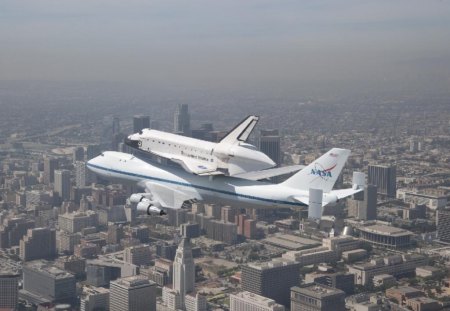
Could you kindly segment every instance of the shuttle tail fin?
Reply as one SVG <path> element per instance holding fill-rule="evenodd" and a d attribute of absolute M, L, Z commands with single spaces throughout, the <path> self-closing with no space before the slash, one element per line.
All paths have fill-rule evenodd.
<path fill-rule="evenodd" d="M 309 189 L 320 189 L 325 193 L 330 192 L 334 185 L 344 166 L 347 159 L 350 154 L 350 150 L 337 148 L 334 148 L 329 151 L 300 171 L 282 183 L 280 183 L 284 186 L 309 191 Z"/>
<path fill-rule="evenodd" d="M 221 140 L 218 144 L 233 144 L 238 141 L 245 142 L 258 122 L 259 118 L 258 116 L 251 115 L 242 121 L 236 126 L 223 138 Z"/>

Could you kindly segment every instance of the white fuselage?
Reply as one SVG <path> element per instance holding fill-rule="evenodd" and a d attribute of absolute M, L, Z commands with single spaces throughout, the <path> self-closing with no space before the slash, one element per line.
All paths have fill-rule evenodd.
<path fill-rule="evenodd" d="M 128 137 L 128 141 L 133 142 L 138 142 L 136 147 L 144 151 L 153 153 L 169 159 L 183 159 L 187 161 L 191 160 L 202 163 L 206 166 L 218 170 L 226 170 L 231 175 L 242 173 L 262 170 L 274 167 L 276 164 L 266 155 L 262 152 L 258 150 L 252 145 L 238 141 L 234 144 L 220 144 L 155 130 L 145 129 L 142 132 L 133 134 Z"/>
<path fill-rule="evenodd" d="M 220 203 L 224 204 L 235 203 L 239 203 L 239 206 L 245 207 L 249 206 L 256 207 L 295 207 L 304 206 L 306 205 L 291 198 L 294 196 L 307 196 L 308 192 L 287 187 L 280 185 L 248 180 L 225 176 L 199 176 L 188 173 L 179 168 L 150 163 L 144 161 L 130 154 L 109 151 L 91 160 L 87 164 L 88 168 L 94 172 L 109 179 L 117 179 L 130 181 L 138 183 L 145 182 L 151 182 L 183 192 L 192 193 L 193 190 L 200 195 L 201 199 L 213 203 Z M 171 206 L 163 206 L 169 208 Z"/>

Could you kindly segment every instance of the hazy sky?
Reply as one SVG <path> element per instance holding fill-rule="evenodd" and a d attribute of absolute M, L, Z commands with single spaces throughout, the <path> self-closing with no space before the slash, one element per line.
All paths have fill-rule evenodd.
<path fill-rule="evenodd" d="M 297 0 L 289 1 L 271 0 L 211 0 L 207 1 L 187 0 L 177 1 L 99 0 L 0 0 L 0 80 L 99 80 L 181 85 L 189 87 L 284 84 L 294 86 L 307 84 L 348 83 L 365 81 L 389 85 L 397 83 L 400 87 L 426 84 L 435 87 L 450 86 L 450 1 L 440 0 Z"/>

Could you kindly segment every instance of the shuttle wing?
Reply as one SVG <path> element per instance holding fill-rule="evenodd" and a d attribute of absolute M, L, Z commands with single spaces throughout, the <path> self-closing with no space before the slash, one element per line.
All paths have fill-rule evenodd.
<path fill-rule="evenodd" d="M 288 166 L 276 168 L 269 169 L 258 171 L 242 173 L 234 175 L 232 176 L 235 177 L 250 180 L 258 180 L 267 179 L 273 177 L 287 174 L 291 173 L 296 172 L 304 168 L 306 166 L 300 165 L 294 165 L 292 166 Z"/>
<path fill-rule="evenodd" d="M 190 190 L 178 190 L 176 185 L 163 185 L 147 181 L 145 184 L 146 191 L 152 194 L 152 199 L 159 202 L 162 207 L 177 209 L 181 208 L 184 202 L 189 201 L 193 202 L 202 199 L 201 195 L 199 194 L 197 190 L 193 188 Z"/>

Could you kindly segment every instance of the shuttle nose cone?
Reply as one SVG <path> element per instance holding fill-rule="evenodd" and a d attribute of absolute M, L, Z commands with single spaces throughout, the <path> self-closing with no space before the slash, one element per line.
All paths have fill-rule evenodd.
<path fill-rule="evenodd" d="M 135 134 L 129 136 L 124 139 L 124 143 L 129 146 L 133 148 L 134 148 L 138 149 L 139 147 L 140 141 L 136 136 Z"/>

